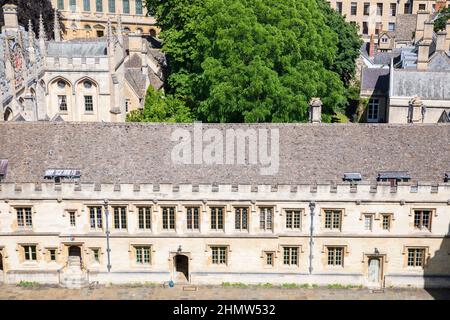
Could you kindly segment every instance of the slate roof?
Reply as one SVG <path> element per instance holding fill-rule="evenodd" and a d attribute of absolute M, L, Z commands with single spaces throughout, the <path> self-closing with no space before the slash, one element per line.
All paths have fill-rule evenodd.
<path fill-rule="evenodd" d="M 397 42 L 402 41 L 411 41 L 413 38 L 413 34 L 415 30 L 417 21 L 417 15 L 415 14 L 398 14 L 396 18 L 396 24 L 395 37 Z"/>
<path fill-rule="evenodd" d="M 375 181 L 380 171 L 407 171 L 413 180 L 442 182 L 444 172 L 450 171 L 450 124 L 417 124 L 413 125 L 375 124 L 223 124 L 203 125 L 203 130 L 214 128 L 225 134 L 225 129 L 279 129 L 279 171 L 274 175 L 262 176 L 257 165 L 226 165 L 174 164 L 171 159 L 171 153 L 176 142 L 171 142 L 171 135 L 175 129 L 186 129 L 192 132 L 192 125 L 174 124 L 110 123 L 73 123 L 29 122 L 21 123 L 7 122 L 0 124 L 0 159 L 8 159 L 9 163 L 5 182 L 43 182 L 45 170 L 54 168 L 67 169 L 76 168 L 81 170 L 81 182 L 109 183 L 240 184 L 298 184 L 316 182 L 342 181 L 344 172 L 359 172 L 365 181 Z"/>
<path fill-rule="evenodd" d="M 52 41 L 47 43 L 47 56 L 66 57 L 86 57 L 107 56 L 107 44 L 106 40 L 97 40 L 96 42 L 88 41 L 72 41 L 58 42 Z"/>
<path fill-rule="evenodd" d="M 140 69 L 134 68 L 130 68 L 132 69 L 127 69 L 125 72 L 125 78 L 126 80 L 133 89 L 139 98 L 143 98 L 145 95 L 146 90 L 145 83 L 146 85 L 146 80 L 145 76 Z"/>
<path fill-rule="evenodd" d="M 390 96 L 409 97 L 419 96 L 422 100 L 426 99 L 431 100 L 450 100 L 450 73 L 445 71 L 427 71 L 403 69 L 393 69 L 393 91 Z"/>
<path fill-rule="evenodd" d="M 385 94 L 389 91 L 389 75 L 390 69 L 386 68 L 363 68 L 361 76 L 361 92 L 367 91 L 380 93 Z"/>

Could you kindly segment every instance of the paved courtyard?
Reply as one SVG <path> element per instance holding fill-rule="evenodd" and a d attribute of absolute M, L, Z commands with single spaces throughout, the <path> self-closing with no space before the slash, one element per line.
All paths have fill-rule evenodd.
<path fill-rule="evenodd" d="M 270 288 L 250 286 L 240 287 L 207 286 L 189 287 L 178 286 L 171 288 L 156 285 L 104 286 L 97 286 L 92 288 L 76 289 L 66 289 L 53 286 L 34 285 L 24 286 L 1 284 L 0 289 L 0 300 L 58 299 L 69 300 L 77 299 L 88 300 L 105 300 L 116 299 L 125 300 L 142 299 L 155 300 L 159 299 L 168 300 L 203 300 L 224 299 L 235 300 L 248 299 L 252 300 L 265 299 L 278 299 L 327 300 L 354 299 L 375 300 L 384 299 L 393 300 L 416 299 L 424 300 L 439 299 L 450 299 L 450 289 L 445 290 L 403 289 L 386 289 L 382 292 L 374 292 L 365 288 L 290 288 L 270 287 Z"/>

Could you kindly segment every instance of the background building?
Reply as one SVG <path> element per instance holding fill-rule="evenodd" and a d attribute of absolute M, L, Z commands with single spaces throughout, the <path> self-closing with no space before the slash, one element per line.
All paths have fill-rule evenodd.
<path fill-rule="evenodd" d="M 3 58 L 0 62 L 0 121 L 93 121 L 124 122 L 128 112 L 143 106 L 146 90 L 150 85 L 159 90 L 163 84 L 163 68 L 165 64 L 165 58 L 156 47 L 159 43 L 156 39 L 139 34 L 122 32 L 121 16 L 118 16 L 116 33 L 113 32 L 111 20 L 107 25 L 107 32 L 104 37 L 93 39 L 78 39 L 62 41 L 59 21 L 55 17 L 55 40 L 47 40 L 43 31 L 43 25 L 41 20 L 39 36 L 34 35 L 29 25 L 28 30 L 18 25 L 15 5 L 4 5 L 5 23 L 0 36 L 0 54 Z"/>
<path fill-rule="evenodd" d="M 53 7 L 59 10 L 62 15 L 62 21 L 65 26 L 65 31 L 63 38 L 68 40 L 78 38 L 93 38 L 106 36 L 107 32 L 108 19 L 112 20 L 113 33 L 118 27 L 116 20 L 120 14 L 122 21 L 122 30 L 126 33 L 130 32 L 155 36 L 160 32 L 156 25 L 155 18 L 147 16 L 147 11 L 145 5 L 145 0 L 52 0 Z"/>
<path fill-rule="evenodd" d="M 368 41 L 372 34 L 377 35 L 383 31 L 395 31 L 398 25 L 397 16 L 416 14 L 420 10 L 425 10 L 429 12 L 434 12 L 444 6 L 448 6 L 450 1 L 442 0 L 354 0 L 332 0 L 328 2 L 330 6 L 346 17 L 347 21 L 356 23 L 359 27 L 359 31 L 364 40 Z"/>

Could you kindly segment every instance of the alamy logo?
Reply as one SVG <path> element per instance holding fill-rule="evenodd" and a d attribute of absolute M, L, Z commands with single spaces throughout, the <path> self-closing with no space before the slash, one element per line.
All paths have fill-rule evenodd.
<path fill-rule="evenodd" d="M 203 131 L 203 124 L 198 122 L 193 124 L 193 130 L 178 128 L 172 131 L 171 138 L 171 142 L 178 142 L 172 149 L 171 157 L 172 163 L 188 165 L 194 164 L 209 165 L 251 165 L 259 167 L 260 175 L 274 175 L 278 173 L 279 165 L 279 129 L 275 128 L 271 129 L 263 128 L 254 129 L 250 128 L 246 129 L 231 129 L 221 130 L 214 128 L 209 128 Z"/>

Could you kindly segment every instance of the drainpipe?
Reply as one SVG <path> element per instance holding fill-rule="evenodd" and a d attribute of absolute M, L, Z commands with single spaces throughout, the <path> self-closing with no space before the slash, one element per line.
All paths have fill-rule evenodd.
<path fill-rule="evenodd" d="M 314 201 L 311 201 L 309 205 L 310 211 L 310 235 L 309 246 L 310 250 L 309 257 L 309 273 L 312 274 L 313 268 L 312 264 L 313 262 L 313 247 L 314 243 L 313 239 L 314 229 L 314 213 L 315 207 L 316 205 Z"/>
<path fill-rule="evenodd" d="M 107 254 L 107 258 L 108 262 L 107 263 L 107 268 L 109 274 L 111 268 L 110 253 L 110 248 L 109 237 L 110 235 L 108 218 L 109 214 L 108 207 L 108 201 L 106 198 L 104 201 L 105 212 L 106 228 L 106 234 L 107 250 L 106 248 Z"/>

